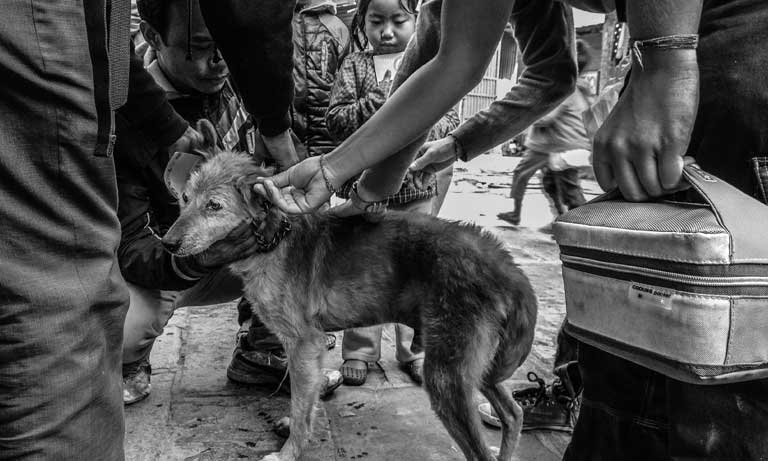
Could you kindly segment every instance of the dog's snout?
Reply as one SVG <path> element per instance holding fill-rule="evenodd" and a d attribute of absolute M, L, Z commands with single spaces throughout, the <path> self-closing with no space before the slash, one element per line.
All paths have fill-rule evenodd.
<path fill-rule="evenodd" d="M 181 245 L 181 241 L 177 240 L 171 240 L 163 239 L 162 242 L 163 245 L 166 250 L 171 253 L 175 253 L 177 252 Z"/>

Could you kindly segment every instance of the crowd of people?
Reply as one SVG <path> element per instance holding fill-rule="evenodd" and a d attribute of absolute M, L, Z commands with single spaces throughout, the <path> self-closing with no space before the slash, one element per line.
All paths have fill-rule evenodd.
<path fill-rule="evenodd" d="M 685 154 L 693 156 L 702 167 L 754 197 L 768 185 L 768 82 L 762 71 L 768 61 L 768 4 L 760 0 L 481 0 L 360 0 L 351 30 L 335 16 L 333 1 L 137 0 L 134 14 L 128 0 L 41 4 L 9 0 L 0 30 L 0 135 L 0 219 L 0 459 L 123 459 L 123 406 L 144 399 L 150 391 L 149 351 L 176 308 L 238 300 L 243 288 L 225 267 L 257 247 L 247 222 L 201 255 L 179 259 L 164 251 L 158 238 L 178 216 L 174 189 L 168 187 L 168 168 L 203 142 L 194 123 L 204 118 L 214 125 L 223 149 L 242 150 L 275 167 L 276 175 L 262 179 L 255 189 L 287 213 L 310 213 L 325 207 L 334 193 L 347 200 L 330 211 L 342 216 L 393 209 L 437 215 L 448 188 L 454 163 L 468 161 L 530 128 L 524 158 L 515 174 L 515 209 L 504 218 L 517 225 L 527 177 L 545 166 L 547 190 L 559 214 L 584 203 L 575 172 L 562 159 L 569 151 L 590 149 L 596 178 L 604 190 L 618 189 L 627 201 L 652 200 L 679 188 Z M 661 459 L 761 459 L 768 456 L 768 379 L 707 386 L 684 383 L 577 341 L 560 331 L 554 382 L 516 393 L 525 411 L 524 427 L 573 431 L 566 460 Z M 577 80 L 589 51 L 575 41 L 571 7 L 616 14 L 629 25 L 633 63 L 617 104 L 591 140 L 579 117 L 591 102 Z M 286 358 L 279 343 L 243 302 L 238 304 L 240 326 L 227 376 L 236 382 L 278 384 L 286 379 Z M 479 82 L 505 28 L 512 28 L 525 68 L 509 92 L 461 124 L 452 107 Z M 368 362 L 378 360 L 381 328 L 345 331 L 340 372 L 326 369 L 325 394 L 344 382 L 357 386 L 366 380 Z M 417 383 L 423 366 L 419 334 L 397 325 L 398 360 Z M 394 76 L 376 75 L 374 57 L 405 52 Z M 484 420 L 494 422 L 493 411 L 481 405 Z M 582 402 L 577 421 L 573 413 L 578 398 Z"/>

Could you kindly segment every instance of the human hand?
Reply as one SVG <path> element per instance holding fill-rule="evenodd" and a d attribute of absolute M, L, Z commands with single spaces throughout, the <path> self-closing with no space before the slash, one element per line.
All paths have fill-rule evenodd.
<path fill-rule="evenodd" d="M 233 262 L 250 256 L 258 250 L 256 236 L 250 221 L 244 221 L 224 238 L 216 242 L 203 252 L 193 256 L 194 264 L 205 271 L 211 271 Z"/>
<path fill-rule="evenodd" d="M 598 182 L 605 191 L 618 187 L 625 199 L 632 201 L 642 201 L 669 193 L 677 189 L 682 177 L 683 158 L 686 153 L 697 111 L 699 90 L 699 72 L 694 50 L 663 50 L 643 54 L 643 68 L 637 67 L 633 70 L 629 84 L 609 117 L 598 131 L 594 141 L 594 168 Z"/>
<path fill-rule="evenodd" d="M 425 143 L 420 150 L 416 160 L 412 163 L 409 169 L 415 172 L 422 171 L 427 174 L 433 174 L 446 168 L 452 165 L 458 159 L 457 145 L 452 136 L 448 136 L 435 141 Z"/>
<path fill-rule="evenodd" d="M 169 148 L 169 152 L 172 154 L 176 152 L 191 153 L 198 149 L 205 147 L 205 141 L 202 134 L 190 126 L 189 126 L 179 139 L 174 142 Z"/>
<path fill-rule="evenodd" d="M 254 191 L 263 196 L 286 213 L 299 214 L 312 212 L 318 209 L 329 200 L 331 193 L 328 188 L 320 164 L 320 157 L 310 157 L 282 172 L 268 178 L 259 178 L 254 186 Z M 336 180 L 333 173 L 326 164 L 324 168 L 329 181 L 333 184 L 337 184 L 341 182 Z"/>
<path fill-rule="evenodd" d="M 271 156 L 276 162 L 278 167 L 278 171 L 284 171 L 299 162 L 299 157 L 291 137 L 290 131 L 287 130 L 273 137 L 260 135 Z"/>

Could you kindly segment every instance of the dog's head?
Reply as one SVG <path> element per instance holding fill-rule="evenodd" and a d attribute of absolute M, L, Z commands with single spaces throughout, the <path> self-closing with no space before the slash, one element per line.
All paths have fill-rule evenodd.
<path fill-rule="evenodd" d="M 196 151 L 206 158 L 190 176 L 179 199 L 180 209 L 179 217 L 162 239 L 163 244 L 168 251 L 178 256 L 189 256 L 203 252 L 213 244 L 227 236 L 234 229 L 247 220 L 251 221 L 255 231 L 267 239 L 271 238 L 278 229 L 283 216 L 277 207 L 272 206 L 267 200 L 252 191 L 257 178 L 273 175 L 273 171 L 257 164 L 249 154 L 217 149 L 217 132 L 208 120 L 201 120 L 196 127 L 204 139 L 204 147 Z"/>

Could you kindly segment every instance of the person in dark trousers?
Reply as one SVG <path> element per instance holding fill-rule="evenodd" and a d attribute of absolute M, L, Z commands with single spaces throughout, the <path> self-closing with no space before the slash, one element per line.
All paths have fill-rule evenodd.
<path fill-rule="evenodd" d="M 113 118 L 117 116 L 144 134 L 145 142 L 158 148 L 173 145 L 176 150 L 189 150 L 197 138 L 184 120 L 175 114 L 138 59 L 131 59 L 129 28 L 130 4 L 126 1 L 43 2 L 33 5 L 28 2 L 10 0 L 3 4 L 4 19 L 0 25 L 0 73 L 4 85 L 0 86 L 0 195 L 0 341 L 0 459 L 123 459 L 123 425 L 121 391 L 122 327 L 129 296 L 119 269 L 116 254 L 120 238 L 115 168 L 112 156 L 115 139 Z"/>

